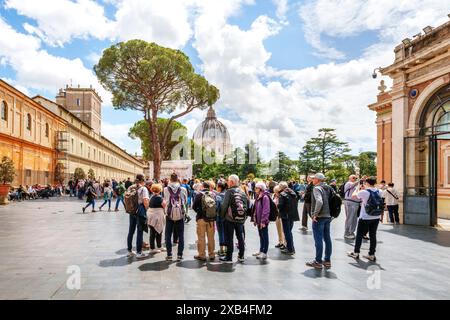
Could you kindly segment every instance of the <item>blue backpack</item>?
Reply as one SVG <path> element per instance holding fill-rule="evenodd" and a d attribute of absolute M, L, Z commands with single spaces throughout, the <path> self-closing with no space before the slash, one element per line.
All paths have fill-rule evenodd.
<path fill-rule="evenodd" d="M 366 205 L 365 206 L 365 210 L 368 215 L 373 216 L 378 216 L 382 214 L 384 210 L 384 204 L 383 200 L 378 191 L 377 192 L 367 189 L 370 195 Z"/>

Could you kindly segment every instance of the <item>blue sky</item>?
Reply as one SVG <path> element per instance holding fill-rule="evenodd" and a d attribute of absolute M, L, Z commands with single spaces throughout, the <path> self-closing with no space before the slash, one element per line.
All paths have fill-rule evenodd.
<path fill-rule="evenodd" d="M 382 6 L 371 0 L 309 0 L 305 1 L 283 0 L 101 0 L 61 0 L 57 1 L 1 0 L 0 6 L 0 77 L 30 95 L 41 94 L 53 100 L 58 89 L 72 80 L 73 84 L 94 85 L 104 98 L 102 134 L 134 154 L 139 151 L 139 142 L 127 138 L 127 129 L 142 116 L 136 112 L 115 110 L 111 107 L 110 96 L 98 83 L 91 69 L 104 49 L 117 42 L 138 38 L 183 50 L 190 58 L 195 68 L 220 89 L 222 97 L 215 106 L 218 116 L 229 128 L 233 145 L 238 146 L 250 140 L 274 138 L 273 151 L 280 150 L 295 158 L 305 142 L 322 127 L 335 127 L 340 138 L 349 142 L 354 152 L 376 149 L 375 116 L 366 106 L 376 99 L 378 82 L 371 79 L 370 74 L 375 67 L 389 65 L 393 60 L 393 48 L 404 38 L 418 32 L 426 25 L 436 26 L 446 21 L 450 0 L 412 0 L 402 5 L 390 2 Z M 192 133 L 205 116 L 206 111 L 196 111 L 181 120 Z M 426 12 L 417 11 L 419 4 L 428 8 Z M 352 124 L 348 124 L 348 117 L 357 115 Z"/>

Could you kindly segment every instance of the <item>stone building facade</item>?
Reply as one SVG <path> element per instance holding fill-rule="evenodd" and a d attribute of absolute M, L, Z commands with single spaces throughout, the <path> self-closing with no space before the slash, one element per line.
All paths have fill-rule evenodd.
<path fill-rule="evenodd" d="M 97 130 L 91 127 L 77 116 L 63 106 L 40 96 L 30 98 L 4 81 L 0 80 L 0 156 L 7 156 L 12 159 L 16 167 L 16 178 L 12 185 L 53 184 L 56 163 L 63 163 L 67 179 L 74 172 L 75 168 L 80 167 L 86 172 L 92 168 L 99 179 L 111 178 L 124 179 L 144 172 L 145 164 L 132 156 L 100 134 L 100 125 Z M 92 89 L 84 89 L 88 91 Z"/>
<path fill-rule="evenodd" d="M 368 106 L 377 113 L 377 142 L 378 160 L 377 164 L 378 178 L 394 182 L 398 190 L 402 192 L 401 209 L 404 223 L 420 225 L 436 225 L 439 218 L 450 219 L 450 22 L 435 28 L 424 28 L 424 34 L 416 35 L 414 39 L 405 38 L 395 49 L 395 60 L 392 65 L 380 69 L 381 74 L 392 78 L 394 86 L 387 92 L 383 82 L 379 88 L 380 92 L 375 103 Z"/>

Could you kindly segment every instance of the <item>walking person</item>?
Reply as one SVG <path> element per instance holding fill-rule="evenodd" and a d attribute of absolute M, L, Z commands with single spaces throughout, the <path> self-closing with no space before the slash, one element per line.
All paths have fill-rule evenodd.
<path fill-rule="evenodd" d="M 330 230 L 331 222 L 331 218 L 329 201 L 330 195 L 332 191 L 330 186 L 328 186 L 324 183 L 325 177 L 322 173 L 317 173 L 313 179 L 314 186 L 311 205 L 312 217 L 312 226 L 316 252 L 315 260 L 314 260 L 305 264 L 308 266 L 318 269 L 327 268 L 331 268 L 331 264 L 332 244 Z M 323 258 L 323 245 L 325 242 L 325 255 Z"/>
<path fill-rule="evenodd" d="M 116 212 L 120 210 L 118 208 L 120 203 L 122 203 L 123 206 L 125 206 L 124 201 L 124 196 L 126 189 L 124 184 L 121 180 L 117 186 L 116 191 L 117 196 L 116 200 L 115 209 Z"/>
<path fill-rule="evenodd" d="M 128 255 L 126 256 L 131 257 L 135 255 L 137 259 L 141 259 L 147 256 L 142 252 L 143 246 L 143 233 L 145 229 L 141 222 L 145 216 L 144 224 L 147 225 L 147 218 L 145 213 L 149 206 L 149 193 L 147 189 L 144 184 L 144 175 L 138 174 L 136 177 L 135 187 L 137 191 L 137 196 L 138 212 L 135 214 L 129 214 L 129 230 L 127 238 Z M 137 233 L 136 238 L 136 253 L 132 251 L 132 245 L 133 237 L 135 232 Z M 134 187 L 132 185 L 130 188 Z"/>
<path fill-rule="evenodd" d="M 301 224 L 302 222 L 302 228 L 301 226 L 300 231 L 307 231 L 308 229 L 308 217 L 311 216 L 311 200 L 312 194 L 314 187 L 312 180 L 312 176 L 308 176 L 307 179 L 307 185 L 306 185 L 303 197 L 304 202 L 303 206 L 302 215 L 302 219 Z"/>
<path fill-rule="evenodd" d="M 268 230 L 270 211 L 270 193 L 266 191 L 266 185 L 261 182 L 257 182 L 255 188 L 255 202 L 253 208 L 253 214 L 252 219 L 255 226 L 257 227 L 260 239 L 260 248 L 257 253 L 253 254 L 257 259 L 261 259 L 263 260 L 267 259 L 267 255 L 269 244 L 269 235 Z"/>
<path fill-rule="evenodd" d="M 203 187 L 194 200 L 193 206 L 193 210 L 197 213 L 196 217 L 197 227 L 197 245 L 198 255 L 194 256 L 194 259 L 201 261 L 206 261 L 206 245 L 205 236 L 207 237 L 208 245 L 208 256 L 210 261 L 215 261 L 215 241 L 214 237 L 215 233 L 215 221 L 217 217 L 216 195 L 210 190 L 210 183 L 204 181 L 201 186 Z"/>
<path fill-rule="evenodd" d="M 83 213 L 85 213 L 85 210 L 90 206 L 92 206 L 92 211 L 90 212 L 96 212 L 95 207 L 95 200 L 97 196 L 94 189 L 92 185 L 92 182 L 88 182 L 87 184 L 87 188 L 85 193 L 87 197 L 87 200 L 86 198 L 87 205 L 86 206 L 82 208 Z"/>
<path fill-rule="evenodd" d="M 240 188 L 240 181 L 238 175 L 230 175 L 228 179 L 228 188 L 225 194 L 220 213 L 222 218 L 224 221 L 225 241 L 227 246 L 226 256 L 220 258 L 221 261 L 227 263 L 233 263 L 232 259 L 234 248 L 233 242 L 235 233 L 238 240 L 239 253 L 238 256 L 238 261 L 242 263 L 245 261 L 245 248 L 243 226 L 247 217 L 246 215 L 248 206 L 248 199 L 244 192 Z"/>
<path fill-rule="evenodd" d="M 354 259 L 359 259 L 360 250 L 364 234 L 369 233 L 370 246 L 368 255 L 362 256 L 372 262 L 376 260 L 375 254 L 376 250 L 377 240 L 376 235 L 378 226 L 380 221 L 380 217 L 383 212 L 384 208 L 381 192 L 380 190 L 376 188 L 376 177 L 370 177 L 364 180 L 364 190 L 358 191 L 360 192 L 355 191 L 352 196 L 354 198 L 362 201 L 361 211 L 358 223 L 354 251 L 347 254 Z"/>
<path fill-rule="evenodd" d="M 103 196 L 104 200 L 103 204 L 99 207 L 99 210 L 102 211 L 103 206 L 106 204 L 108 204 L 108 212 L 112 211 L 111 210 L 111 201 L 113 194 L 113 192 L 110 186 L 109 187 L 109 183 L 105 183 L 104 187 Z"/>
<path fill-rule="evenodd" d="M 392 183 L 389 183 L 387 188 L 383 192 L 383 198 L 385 199 L 385 203 L 389 214 L 389 218 L 391 223 L 398 224 L 400 223 L 399 214 L 399 206 L 398 201 L 400 197 L 398 192 L 394 187 L 394 183 L 390 182 Z"/>
<path fill-rule="evenodd" d="M 286 244 L 283 229 L 282 220 L 280 216 L 277 216 L 276 222 L 276 226 L 278 235 L 278 244 L 274 247 L 281 250 L 286 249 Z M 273 201 L 277 206 L 278 207 L 280 193 L 280 189 L 279 185 L 278 185 L 274 187 Z"/>
<path fill-rule="evenodd" d="M 280 190 L 280 194 L 278 202 L 278 208 L 280 216 L 282 220 L 282 224 L 285 238 L 286 242 L 286 248 L 281 250 L 282 253 L 289 255 L 295 255 L 295 249 L 293 239 L 292 229 L 295 222 L 300 220 L 298 210 L 298 199 L 294 191 L 288 187 L 287 183 L 283 181 L 279 183 Z"/>
<path fill-rule="evenodd" d="M 186 214 L 184 210 L 187 199 L 187 192 L 185 188 L 182 188 L 178 181 L 178 177 L 176 173 L 173 173 L 170 178 L 170 182 L 167 187 L 165 187 L 163 192 L 164 198 L 167 204 L 167 213 L 165 231 L 165 240 L 167 253 L 166 261 L 172 261 L 172 235 L 176 229 L 178 239 L 177 256 L 177 260 L 178 262 L 183 260 L 184 243 L 184 215 Z"/>
<path fill-rule="evenodd" d="M 352 240 L 355 239 L 355 232 L 357 224 L 358 214 L 361 205 L 361 201 L 352 197 L 352 195 L 359 185 L 360 181 L 356 175 L 350 175 L 348 182 L 345 183 L 344 190 L 345 198 L 344 200 L 346 216 L 344 238 Z"/>
<path fill-rule="evenodd" d="M 164 211 L 167 206 L 167 204 L 161 195 L 162 189 L 162 184 L 152 184 L 151 189 L 152 195 L 149 202 L 148 221 L 150 236 L 149 240 L 151 253 L 154 254 L 162 252 L 162 235 L 165 225 L 165 211 Z"/>

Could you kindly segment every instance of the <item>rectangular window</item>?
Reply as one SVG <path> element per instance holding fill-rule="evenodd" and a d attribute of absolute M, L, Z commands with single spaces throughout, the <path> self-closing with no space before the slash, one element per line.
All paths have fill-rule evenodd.
<path fill-rule="evenodd" d="M 49 176 L 49 171 L 45 171 L 44 173 L 46 178 L 50 177 Z"/>
<path fill-rule="evenodd" d="M 25 172 L 25 176 L 27 177 L 31 177 L 31 170 L 30 169 L 26 169 Z"/>
<path fill-rule="evenodd" d="M 80 106 L 80 99 L 78 98 L 77 97 L 76 102 L 77 106 Z"/>
<path fill-rule="evenodd" d="M 88 147 L 88 156 L 87 156 L 89 160 L 90 158 L 90 147 Z"/>
<path fill-rule="evenodd" d="M 74 147 L 74 140 L 72 137 L 71 142 L 71 148 L 73 154 L 75 152 Z"/>

